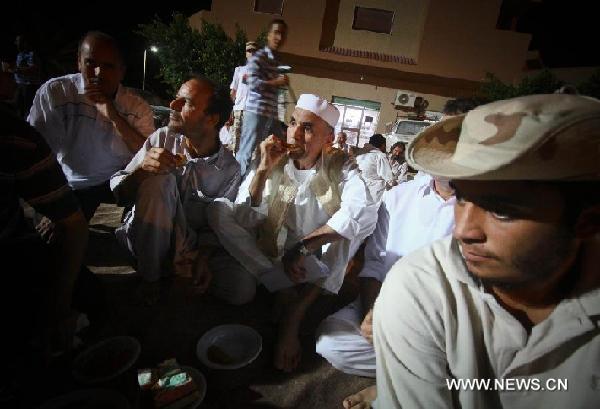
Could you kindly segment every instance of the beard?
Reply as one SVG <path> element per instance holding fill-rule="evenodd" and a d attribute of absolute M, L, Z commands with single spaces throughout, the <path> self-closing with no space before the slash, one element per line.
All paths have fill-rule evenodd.
<path fill-rule="evenodd" d="M 544 240 L 539 241 L 531 248 L 526 253 L 518 254 L 510 261 L 511 270 L 518 272 L 516 277 L 507 278 L 499 277 L 480 277 L 467 269 L 468 274 L 477 282 L 486 287 L 495 287 L 506 290 L 515 290 L 528 287 L 535 283 L 540 283 L 547 279 L 551 278 L 560 268 L 564 266 L 566 261 L 571 258 L 575 250 L 575 246 L 574 242 L 575 236 L 571 229 L 562 224 Z"/>

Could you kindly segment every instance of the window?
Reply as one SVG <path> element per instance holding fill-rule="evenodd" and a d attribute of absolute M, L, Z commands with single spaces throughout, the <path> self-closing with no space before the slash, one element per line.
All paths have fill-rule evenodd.
<path fill-rule="evenodd" d="M 354 12 L 354 19 L 352 27 L 353 30 L 365 30 L 380 33 L 391 34 L 394 12 L 380 9 L 359 7 L 355 7 Z"/>
<path fill-rule="evenodd" d="M 340 117 L 335 128 L 335 132 L 344 131 L 347 136 L 347 143 L 353 146 L 362 147 L 376 131 L 380 108 L 381 103 L 365 100 L 360 100 L 334 96 L 332 103 L 339 109 Z"/>
<path fill-rule="evenodd" d="M 254 12 L 257 12 L 271 14 L 282 15 L 283 10 L 283 6 L 284 0 L 255 0 Z"/>

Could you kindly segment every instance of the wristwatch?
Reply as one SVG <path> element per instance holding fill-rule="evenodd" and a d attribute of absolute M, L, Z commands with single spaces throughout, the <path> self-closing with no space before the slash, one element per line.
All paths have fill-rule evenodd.
<path fill-rule="evenodd" d="M 297 247 L 297 249 L 298 253 L 304 256 L 308 256 L 312 255 L 312 252 L 306 247 L 305 242 L 306 241 L 302 240 L 296 245 Z"/>

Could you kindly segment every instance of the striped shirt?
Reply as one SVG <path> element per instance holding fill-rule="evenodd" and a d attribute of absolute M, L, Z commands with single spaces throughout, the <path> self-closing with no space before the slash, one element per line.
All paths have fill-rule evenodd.
<path fill-rule="evenodd" d="M 60 220 L 72 214 L 79 209 L 79 204 L 75 196 L 67 184 L 65 177 L 52 152 L 42 136 L 33 128 L 24 121 L 4 108 L 0 108 L 0 120 L 2 124 L 0 135 L 0 149 L 3 153 L 3 159 L 0 163 L 0 188 L 3 192 L 0 196 L 0 243 L 15 237 L 19 234 L 23 219 L 23 212 L 19 202 L 20 197 L 38 212 L 46 216 L 53 221 Z"/>
<path fill-rule="evenodd" d="M 41 86 L 36 95 L 28 119 L 29 123 L 41 133 L 56 155 L 70 186 L 77 189 L 99 185 L 109 180 L 114 173 L 124 167 L 131 159 L 135 152 L 131 152 L 117 131 L 112 122 L 99 113 L 95 105 L 84 94 L 84 84 L 81 74 L 72 74 L 50 80 Z M 152 109 L 143 99 L 127 88 L 119 86 L 113 103 L 118 112 L 136 130 L 146 137 L 154 131 L 154 123 Z"/>
<path fill-rule="evenodd" d="M 266 47 L 256 52 L 250 59 L 247 64 L 247 74 L 248 94 L 245 107 L 246 111 L 269 117 L 277 117 L 277 107 L 278 87 L 266 84 L 265 82 L 276 78 L 280 75 L 277 69 L 279 64 L 270 48 Z"/>

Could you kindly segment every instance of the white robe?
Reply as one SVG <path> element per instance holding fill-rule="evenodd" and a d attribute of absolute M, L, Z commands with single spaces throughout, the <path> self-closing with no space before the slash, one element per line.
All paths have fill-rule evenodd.
<path fill-rule="evenodd" d="M 326 224 L 342 236 L 341 240 L 322 246 L 320 254 L 304 258 L 308 282 L 314 282 L 330 292 L 337 293 L 342 284 L 347 264 L 362 242 L 374 230 L 376 219 L 376 208 L 357 169 L 348 163 L 342 170 L 341 182 L 339 187 L 341 194 L 341 204 L 339 210 L 331 216 L 326 212 L 310 187 L 311 180 L 317 173 L 317 165 L 309 170 L 299 170 L 294 167 L 293 160 L 289 160 L 283 170 L 298 188 L 294 201 L 286 215 L 286 219 L 278 237 L 278 247 L 282 250 L 289 249 L 305 236 Z M 260 206 L 252 207 L 250 203 L 249 187 L 256 171 L 252 170 L 240 188 L 235 204 L 219 201 L 211 205 L 212 211 L 209 220 L 221 243 L 248 271 L 254 275 L 271 291 L 294 285 L 283 271 L 279 258 L 272 259 L 263 254 L 256 244 L 256 229 L 266 218 L 268 211 L 268 205 L 265 199 L 274 187 L 267 181 Z"/>
<path fill-rule="evenodd" d="M 383 283 L 387 273 L 400 258 L 434 241 L 451 233 L 454 223 L 454 196 L 446 201 L 435 192 L 431 175 L 423 178 L 401 184 L 384 193 L 382 204 L 379 209 L 376 229 L 368 240 L 365 249 L 365 263 L 358 277 L 371 277 Z M 316 348 L 317 352 L 327 359 L 332 365 L 343 372 L 361 376 L 375 377 L 375 352 L 373 346 L 360 334 L 360 326 L 363 317 L 361 299 L 357 298 L 354 302 L 325 319 L 319 327 Z"/>

